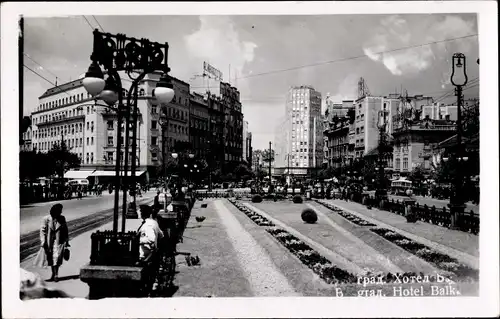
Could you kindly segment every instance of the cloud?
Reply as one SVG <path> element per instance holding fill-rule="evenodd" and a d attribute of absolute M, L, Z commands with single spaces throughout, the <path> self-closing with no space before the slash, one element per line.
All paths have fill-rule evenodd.
<path fill-rule="evenodd" d="M 372 60 L 381 63 L 394 75 L 411 75 L 430 68 L 434 60 L 445 55 L 448 50 L 449 43 L 442 43 L 384 53 L 378 53 L 380 52 L 453 38 L 469 35 L 477 33 L 473 21 L 468 21 L 459 16 L 436 16 L 430 15 L 425 17 L 420 17 L 420 23 L 408 23 L 409 17 L 406 20 L 399 16 L 390 16 L 382 20 L 379 25 L 374 31 L 370 40 L 366 41 L 363 46 L 364 53 Z M 452 44 L 464 51 L 468 51 L 472 44 L 472 40 L 465 39 Z"/>
<path fill-rule="evenodd" d="M 235 78 L 235 75 L 241 76 L 246 65 L 254 60 L 254 53 L 257 46 L 255 43 L 241 40 L 233 22 L 230 17 L 218 16 L 200 16 L 200 28 L 192 34 L 186 35 L 184 39 L 188 54 L 192 57 L 209 63 L 221 71 L 226 82 Z M 229 65 L 231 70 L 231 79 L 229 77 Z"/>
<path fill-rule="evenodd" d="M 359 77 L 360 76 L 354 73 L 350 73 L 349 75 L 345 77 L 334 92 L 334 94 L 330 94 L 330 101 L 337 103 L 338 102 L 342 102 L 342 100 L 349 100 L 357 98 L 357 92 Z"/>

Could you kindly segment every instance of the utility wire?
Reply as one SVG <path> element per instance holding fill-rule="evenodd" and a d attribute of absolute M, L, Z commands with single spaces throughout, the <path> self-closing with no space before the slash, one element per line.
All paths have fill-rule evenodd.
<path fill-rule="evenodd" d="M 97 23 L 102 31 L 105 32 L 105 31 L 97 19 L 93 14 L 92 16 L 93 18 Z"/>
<path fill-rule="evenodd" d="M 43 66 L 32 58 L 27 53 L 23 53 L 24 57 L 25 56 L 44 70 L 52 75 L 57 79 L 59 78 L 60 80 L 60 77 Z"/>
<path fill-rule="evenodd" d="M 82 16 L 88 24 L 92 31 L 93 29 L 94 31 L 94 28 L 87 18 L 83 15 Z"/>
<path fill-rule="evenodd" d="M 327 61 L 321 62 L 300 66 L 290 68 L 259 73 L 249 75 L 236 78 L 239 79 L 245 79 L 260 76 L 274 74 L 279 73 L 317 66 L 356 59 L 368 57 L 368 55 L 364 54 L 362 55 L 356 56 Z M 453 41 L 478 36 L 477 34 L 470 35 L 442 40 L 430 42 L 422 44 L 415 45 L 398 48 L 390 50 L 375 52 L 372 54 L 381 54 L 388 53 L 410 49 L 415 48 L 421 47 L 429 45 Z"/>
<path fill-rule="evenodd" d="M 56 88 L 60 88 L 58 89 L 62 91 L 61 92 L 65 93 L 69 96 L 71 97 L 71 96 L 68 92 L 64 91 L 59 87 L 55 85 L 52 81 L 48 80 L 48 79 L 24 64 L 23 65 L 23 66 L 32 72 L 52 85 Z"/>

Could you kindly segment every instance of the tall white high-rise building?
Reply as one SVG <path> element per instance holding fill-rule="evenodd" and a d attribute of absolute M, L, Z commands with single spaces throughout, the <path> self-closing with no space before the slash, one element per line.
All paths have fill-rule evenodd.
<path fill-rule="evenodd" d="M 321 93 L 316 91 L 313 87 L 304 85 L 290 88 L 286 98 L 285 114 L 276 130 L 275 149 L 276 167 L 288 167 L 293 168 L 293 174 L 305 174 L 308 168 L 313 168 L 321 165 L 323 157 L 323 121 L 321 113 Z"/>

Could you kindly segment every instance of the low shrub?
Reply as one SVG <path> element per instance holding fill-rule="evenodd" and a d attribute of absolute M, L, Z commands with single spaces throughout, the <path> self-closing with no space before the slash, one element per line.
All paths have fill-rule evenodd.
<path fill-rule="evenodd" d="M 299 195 L 295 195 L 293 198 L 293 203 L 299 204 L 303 203 L 303 200 L 301 196 Z"/>
<path fill-rule="evenodd" d="M 262 201 L 262 197 L 259 195 L 254 195 L 252 198 L 252 202 L 255 203 L 261 203 Z"/>
<path fill-rule="evenodd" d="M 301 217 L 303 221 L 310 224 L 315 224 L 318 219 L 316 212 L 313 210 L 308 208 L 302 211 L 304 212 L 301 213 Z"/>

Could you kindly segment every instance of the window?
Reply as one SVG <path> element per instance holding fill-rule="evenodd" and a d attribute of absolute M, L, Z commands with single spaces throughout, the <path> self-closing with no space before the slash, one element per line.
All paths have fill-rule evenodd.
<path fill-rule="evenodd" d="M 94 145 L 94 137 L 91 137 L 91 145 Z"/>
<path fill-rule="evenodd" d="M 157 159 L 157 153 L 156 152 L 152 152 L 151 154 L 153 162 L 154 161 L 158 160 Z"/>
<path fill-rule="evenodd" d="M 91 123 L 87 122 L 87 130 L 89 130 L 90 124 Z"/>
<path fill-rule="evenodd" d="M 113 130 L 113 121 L 111 120 L 112 121 L 107 121 L 107 129 L 109 130 Z"/>
<path fill-rule="evenodd" d="M 91 125 L 91 132 L 95 131 L 94 130 L 94 123 L 92 120 Z"/>
<path fill-rule="evenodd" d="M 93 161 L 94 155 L 93 157 L 93 153 L 92 151 L 90 158 L 90 162 L 93 163 Z"/>
<path fill-rule="evenodd" d="M 113 136 L 108 136 L 108 146 L 113 146 Z"/>
<path fill-rule="evenodd" d="M 79 145 L 82 146 L 83 146 L 83 138 L 80 138 L 80 142 Z"/>
<path fill-rule="evenodd" d="M 112 152 L 108 152 L 107 155 L 107 160 L 111 162 L 113 162 L 114 153 Z"/>
<path fill-rule="evenodd" d="M 153 114 L 157 114 L 157 107 L 156 106 L 152 106 L 151 111 Z"/>
<path fill-rule="evenodd" d="M 151 144 L 153 145 L 157 145 L 157 137 L 155 137 L 153 136 L 151 140 Z"/>
<path fill-rule="evenodd" d="M 86 143 L 88 147 L 89 145 L 89 137 L 87 137 L 87 142 Z"/>
<path fill-rule="evenodd" d="M 86 163 L 89 164 L 89 153 L 86 153 Z"/>
<path fill-rule="evenodd" d="M 87 115 L 91 114 L 90 113 L 90 108 L 91 107 L 87 106 Z M 87 128 L 88 130 L 88 127 Z"/>
<path fill-rule="evenodd" d="M 408 168 L 408 158 L 404 158 L 403 161 L 403 170 L 407 170 Z"/>
<path fill-rule="evenodd" d="M 157 129 L 157 121 L 153 120 L 152 122 L 151 120 L 151 128 L 153 129 Z"/>

